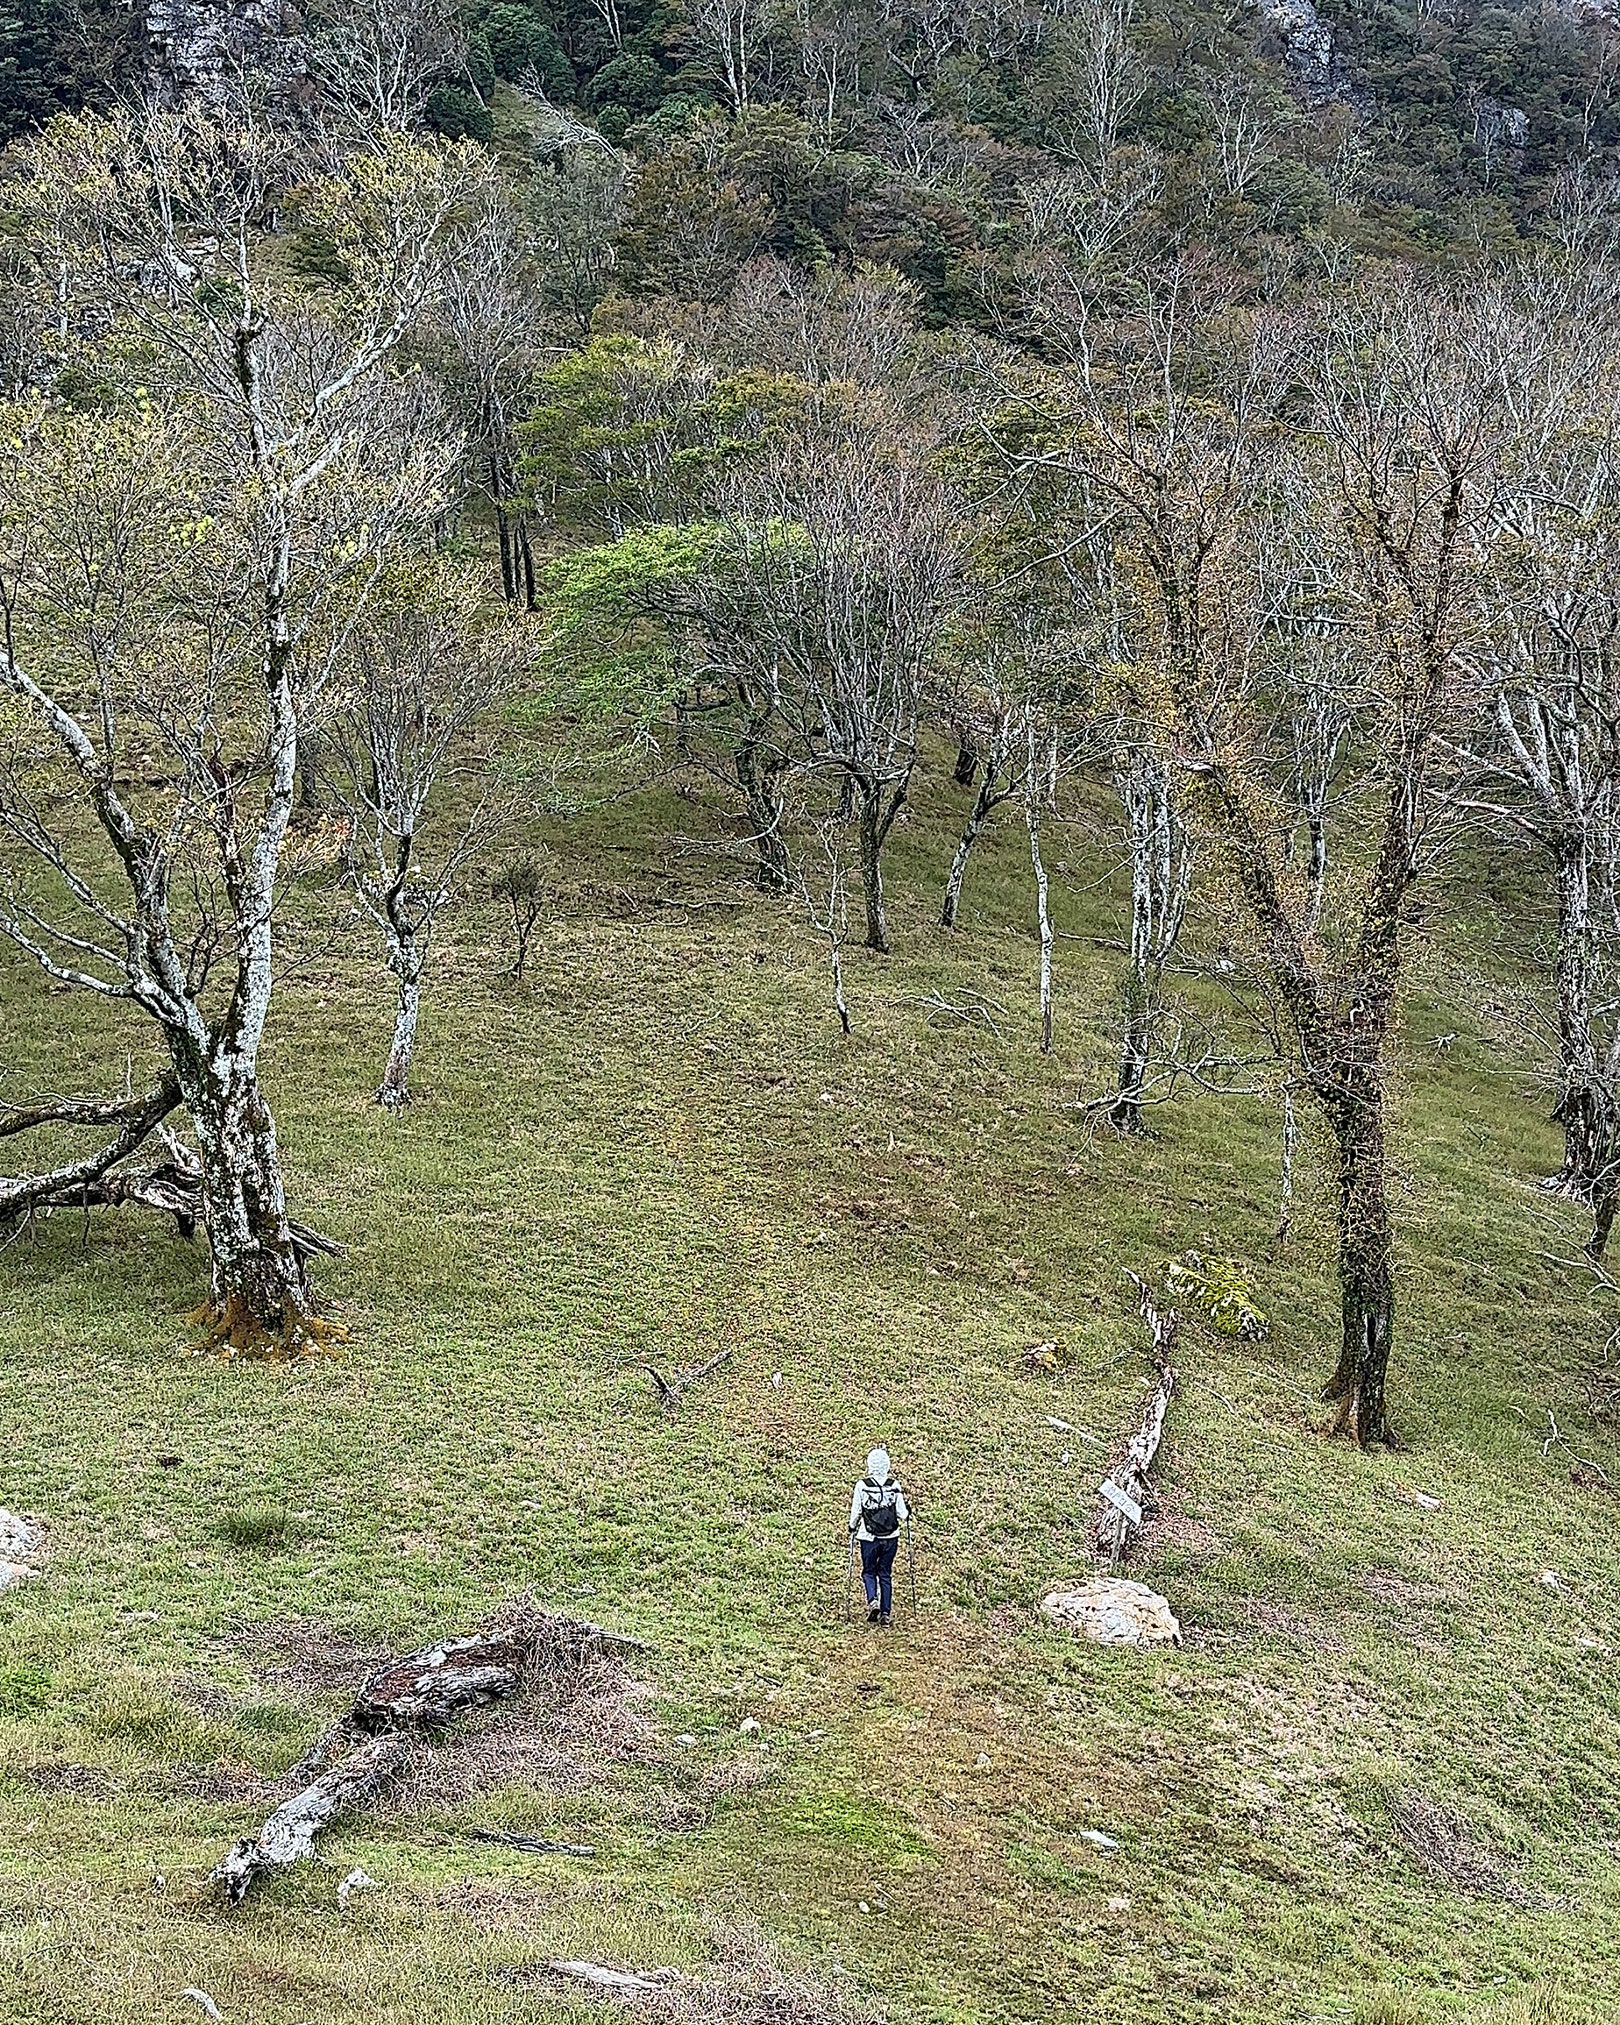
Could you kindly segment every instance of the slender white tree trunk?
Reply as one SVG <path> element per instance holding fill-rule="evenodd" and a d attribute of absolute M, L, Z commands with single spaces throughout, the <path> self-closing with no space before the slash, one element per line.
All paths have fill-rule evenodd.
<path fill-rule="evenodd" d="M 1029 783 L 1025 804 L 1030 850 L 1036 885 L 1040 955 L 1041 1052 L 1048 1055 L 1052 1052 L 1053 1026 L 1052 974 L 1053 968 L 1053 932 L 1049 908 L 1048 882 L 1040 846 L 1040 822 L 1033 737 L 1031 733 Z"/>
<path fill-rule="evenodd" d="M 399 1112 L 411 1102 L 409 1082 L 414 1055 L 420 1008 L 420 984 L 425 956 L 415 936 L 390 932 L 388 939 L 388 964 L 400 983 L 391 1050 L 375 1102 L 385 1109 Z"/>

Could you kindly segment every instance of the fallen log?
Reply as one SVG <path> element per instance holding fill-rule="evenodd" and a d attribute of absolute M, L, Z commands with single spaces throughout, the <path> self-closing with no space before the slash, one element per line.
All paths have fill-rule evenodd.
<path fill-rule="evenodd" d="M 228 1904 L 240 1904 L 255 1881 L 313 1855 L 315 1835 L 332 1823 L 370 1808 L 408 1767 L 418 1750 L 462 1715 L 517 1695 L 542 1672 L 582 1664 L 594 1654 L 644 1647 L 592 1623 L 544 1612 L 520 1601 L 477 1633 L 441 1641 L 386 1663 L 367 1678 L 348 1711 L 321 1736 L 288 1775 L 298 1789 L 272 1813 L 258 1833 L 235 1842 L 211 1875 L 224 1887 Z"/>
<path fill-rule="evenodd" d="M 561 1978 L 582 1982 L 594 1988 L 622 1997 L 656 1993 L 678 1979 L 679 1972 L 668 1967 L 642 1972 L 623 1971 L 585 1961 L 552 1961 L 547 1964 L 548 1973 Z"/>
<path fill-rule="evenodd" d="M 257 1878 L 313 1855 L 315 1835 L 331 1822 L 368 1808 L 407 1765 L 413 1750 L 412 1739 L 401 1731 L 391 1731 L 369 1740 L 274 1811 L 257 1834 L 234 1842 L 212 1876 L 225 1887 L 228 1904 L 239 1904 Z"/>
<path fill-rule="evenodd" d="M 179 1102 L 178 1082 L 170 1075 L 140 1097 L 104 1104 L 75 1100 L 49 1100 L 30 1107 L 8 1107 L 0 1117 L 0 1135 L 9 1135 L 49 1123 L 121 1125 L 115 1137 L 99 1149 L 40 1174 L 0 1178 L 0 1220 L 8 1220 L 44 1207 L 86 1207 L 98 1199 L 110 1170 L 133 1153 Z"/>
<path fill-rule="evenodd" d="M 1134 1273 L 1126 1273 L 1139 1293 L 1139 1307 L 1151 1339 L 1150 1355 L 1159 1379 L 1138 1431 L 1121 1461 L 1108 1474 L 1100 1487 L 1103 1502 L 1092 1525 L 1095 1550 L 1113 1562 L 1123 1561 L 1139 1536 L 1145 1511 L 1154 1503 L 1149 1474 L 1161 1442 L 1169 1404 L 1179 1379 L 1171 1361 L 1177 1341 L 1178 1319 L 1175 1309 L 1161 1314 L 1146 1282 Z"/>

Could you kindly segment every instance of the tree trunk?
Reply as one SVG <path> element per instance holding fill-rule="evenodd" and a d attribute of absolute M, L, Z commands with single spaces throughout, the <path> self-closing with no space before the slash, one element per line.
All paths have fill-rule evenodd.
<path fill-rule="evenodd" d="M 397 1112 L 407 1107 L 411 1100 L 409 1083 L 418 1026 L 423 955 L 414 936 L 389 935 L 388 965 L 399 980 L 399 996 L 391 1048 L 383 1079 L 376 1094 L 376 1102 L 384 1109 Z"/>
<path fill-rule="evenodd" d="M 307 732 L 300 731 L 297 743 L 297 804 L 301 814 L 307 817 L 318 815 L 322 807 L 314 742 Z"/>
<path fill-rule="evenodd" d="M 861 879 L 867 926 L 866 946 L 880 953 L 889 953 L 891 947 L 887 925 L 881 870 L 881 854 L 885 833 L 877 790 L 859 782 L 859 854 Z"/>
<path fill-rule="evenodd" d="M 292 1353 L 315 1346 L 330 1331 L 315 1318 L 306 1271 L 289 1226 L 275 1124 L 253 1064 L 216 1053 L 214 1059 L 200 1064 L 187 1041 L 171 1041 L 171 1052 L 193 1125 L 201 1163 L 203 1220 L 212 1253 L 210 1301 L 198 1317 L 213 1340 L 236 1351 L 268 1349 Z"/>
<path fill-rule="evenodd" d="M 536 612 L 539 608 L 535 562 L 529 521 L 526 515 L 520 515 L 516 521 L 515 542 L 524 609 L 531 613 Z"/>
<path fill-rule="evenodd" d="M 1039 998 L 1041 1017 L 1041 1051 L 1048 1056 L 1052 1051 L 1053 1030 L 1052 970 L 1053 966 L 1053 930 L 1049 906 L 1048 882 L 1040 847 L 1039 813 L 1036 795 L 1031 790 L 1025 802 L 1029 844 L 1036 885 L 1040 962 L 1039 977 Z"/>
<path fill-rule="evenodd" d="M 976 804 L 974 814 L 970 816 L 956 847 L 946 885 L 940 919 L 942 927 L 953 928 L 956 922 L 968 859 L 982 827 Z"/>
<path fill-rule="evenodd" d="M 511 523 L 501 499 L 497 497 L 494 503 L 497 526 L 499 557 L 504 599 L 509 605 L 517 603 L 518 587 L 514 555 Z"/>
<path fill-rule="evenodd" d="M 1314 935 L 1319 925 L 1325 886 L 1327 851 L 1325 816 L 1321 808 L 1313 805 L 1306 812 L 1308 847 L 1306 900 L 1303 919 L 1306 932 Z"/>
<path fill-rule="evenodd" d="M 1133 976 L 1126 990 L 1124 1023 L 1122 1032 L 1118 1095 L 1109 1111 L 1109 1122 L 1121 1133 L 1133 1136 L 1143 1134 L 1142 1094 L 1150 1059 L 1151 1013 L 1145 977 Z"/>
<path fill-rule="evenodd" d="M 745 799 L 755 853 L 754 883 L 761 892 L 782 897 L 791 890 L 790 859 L 783 832 L 782 761 L 765 749 L 763 724 L 748 728 L 738 747 L 734 768 Z"/>
<path fill-rule="evenodd" d="M 1552 1117 L 1564 1128 L 1565 1150 L 1562 1169 L 1546 1186 L 1578 1200 L 1591 1200 L 1607 1158 L 1609 1103 L 1599 1070 L 1592 1020 L 1592 927 L 1590 915 L 1590 867 L 1585 839 L 1569 840 L 1557 853 L 1555 869 L 1557 899 L 1557 949 L 1556 972 L 1560 1040 L 1558 1098 Z"/>
<path fill-rule="evenodd" d="M 971 727 L 964 723 L 955 726 L 959 747 L 953 770 L 953 778 L 958 787 L 967 788 L 972 786 L 977 775 L 980 762 L 979 748 Z"/>
<path fill-rule="evenodd" d="M 1385 1411 L 1385 1379 L 1393 1332 L 1394 1304 L 1390 1226 L 1385 1185 L 1385 1150 L 1381 1092 L 1366 1070 L 1347 1063 L 1335 1080 L 1336 1094 L 1329 1106 L 1335 1134 L 1339 1204 L 1339 1271 L 1342 1317 L 1342 1345 L 1338 1366 L 1323 1397 L 1339 1404 L 1333 1432 L 1348 1434 L 1364 1448 L 1377 1443 L 1396 1446 Z"/>

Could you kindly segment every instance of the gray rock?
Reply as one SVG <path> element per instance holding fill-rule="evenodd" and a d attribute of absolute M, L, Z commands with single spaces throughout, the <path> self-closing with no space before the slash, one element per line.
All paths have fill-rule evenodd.
<path fill-rule="evenodd" d="M 0 1561 L 22 1564 L 25 1571 L 44 1556 L 46 1540 L 46 1529 L 41 1521 L 0 1509 Z"/>
<path fill-rule="evenodd" d="M 1256 0 L 1262 17 L 1276 30 L 1283 43 L 1284 60 L 1291 75 L 1308 100 L 1316 105 L 1332 101 L 1370 105 L 1367 95 L 1355 88 L 1347 64 L 1337 55 L 1333 29 L 1321 19 L 1312 0 Z"/>
<path fill-rule="evenodd" d="M 219 97 L 239 71 L 248 66 L 289 88 L 305 73 L 305 32 L 301 12 L 287 0 L 145 0 L 145 24 L 161 83 L 182 92 L 194 91 L 204 98 Z"/>
<path fill-rule="evenodd" d="M 1078 1631 L 1093 1642 L 1107 1644 L 1181 1644 L 1180 1625 L 1166 1599 L 1142 1583 L 1120 1577 L 1101 1577 L 1049 1593 L 1041 1603 L 1042 1612 L 1056 1624 Z"/>

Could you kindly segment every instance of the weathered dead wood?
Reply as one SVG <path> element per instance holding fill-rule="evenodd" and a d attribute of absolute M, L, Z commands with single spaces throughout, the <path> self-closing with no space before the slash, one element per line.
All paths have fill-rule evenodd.
<path fill-rule="evenodd" d="M 1135 1273 L 1126 1273 L 1138 1291 L 1140 1311 L 1151 1338 L 1150 1355 L 1159 1378 L 1141 1426 L 1122 1460 L 1109 1472 L 1101 1487 L 1103 1502 L 1093 1524 L 1095 1549 L 1115 1563 L 1124 1560 L 1140 1534 L 1144 1512 L 1155 1503 L 1148 1476 L 1161 1442 L 1169 1404 L 1179 1379 L 1171 1361 L 1177 1341 L 1178 1317 L 1174 1309 L 1161 1314 L 1147 1284 Z"/>
<path fill-rule="evenodd" d="M 735 1345 L 728 1344 L 704 1362 L 685 1371 L 675 1371 L 667 1381 L 650 1363 L 643 1363 L 642 1367 L 652 1380 L 662 1405 L 667 1412 L 678 1408 L 681 1398 L 688 1389 L 720 1368 L 732 1356 Z"/>
<path fill-rule="evenodd" d="M 161 1122 L 181 1101 L 176 1079 L 166 1076 L 154 1089 L 139 1098 L 101 1105 L 89 1100 L 49 1099 L 28 1107 L 10 1107 L 0 1115 L 0 1137 L 48 1123 L 90 1124 L 125 1120 L 119 1135 L 95 1153 L 38 1175 L 0 1178 L 0 1223 L 40 1211 L 139 1206 L 173 1218 L 181 1236 L 189 1240 L 204 1220 L 202 1171 L 198 1156 L 169 1132 Z M 299 1257 L 346 1255 L 343 1244 L 294 1219 L 288 1219 L 289 1232 Z M 168 1158 L 151 1166 L 124 1169 L 120 1166 L 156 1128 L 167 1147 Z"/>
<path fill-rule="evenodd" d="M 172 1074 L 164 1076 L 153 1090 L 113 1100 L 82 1099 L 47 1096 L 27 1105 L 0 1103 L 0 1137 L 10 1136 L 50 1123 L 103 1126 L 123 1123 L 141 1116 L 158 1099 L 168 1093 L 170 1109 L 178 1102 L 178 1084 Z"/>
<path fill-rule="evenodd" d="M 679 1972 L 669 1967 L 640 1972 L 628 1972 L 584 1961 L 552 1961 L 547 1964 L 548 1972 L 556 1977 L 582 1982 L 594 1988 L 620 1996 L 631 1996 L 655 1993 L 680 1978 Z"/>
<path fill-rule="evenodd" d="M 212 1875 L 225 1886 L 228 1903 L 239 1904 L 257 1878 L 312 1856 L 316 1834 L 330 1823 L 368 1808 L 410 1761 L 414 1740 L 402 1731 L 390 1731 L 369 1740 L 278 1808 L 255 1836 L 237 1840 Z"/>
<path fill-rule="evenodd" d="M 240 1903 L 256 1880 L 312 1855 L 315 1835 L 330 1823 L 370 1808 L 409 1765 L 420 1745 L 462 1715 L 516 1695 L 541 1672 L 580 1665 L 596 1653 L 644 1648 L 591 1622 L 545 1613 L 525 1604 L 514 1607 L 476 1633 L 439 1642 L 389 1662 L 368 1677 L 349 1710 L 322 1735 L 288 1775 L 299 1789 L 271 1815 L 257 1835 L 236 1841 L 213 1873 L 231 1904 Z"/>
<path fill-rule="evenodd" d="M 166 1075 L 155 1088 L 136 1098 L 103 1104 L 91 1101 L 50 1099 L 27 1107 L 7 1107 L 0 1115 L 0 1137 L 51 1123 L 121 1125 L 115 1137 L 96 1151 L 39 1174 L 0 1178 L 0 1220 L 16 1217 L 25 1212 L 55 1206 L 88 1207 L 110 1170 L 133 1153 L 180 1101 L 177 1079 Z"/>

